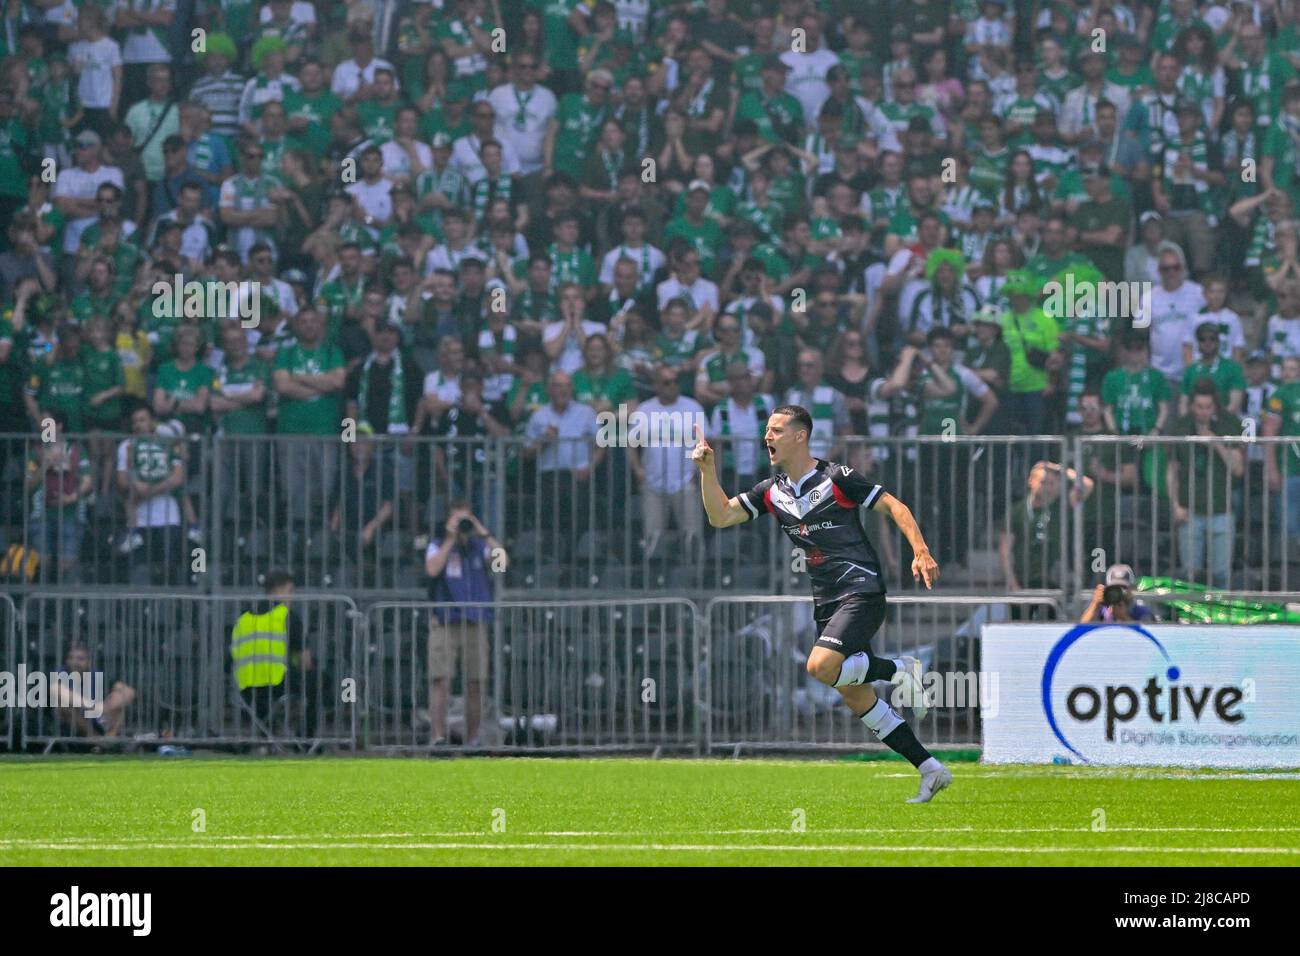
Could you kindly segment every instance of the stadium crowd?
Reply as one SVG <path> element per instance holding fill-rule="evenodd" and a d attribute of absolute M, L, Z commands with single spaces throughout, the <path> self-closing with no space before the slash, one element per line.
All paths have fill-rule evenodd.
<path fill-rule="evenodd" d="M 159 529 L 200 540 L 202 519 L 184 488 L 204 462 L 168 442 L 182 434 L 337 436 L 349 416 L 363 435 L 520 436 L 545 522 L 581 523 L 594 470 L 635 485 L 649 550 L 660 528 L 702 534 L 690 463 L 646 450 L 595 448 L 596 414 L 624 407 L 708 415 L 710 435 L 737 443 L 727 460 L 729 489 L 761 472 L 760 424 L 780 401 L 812 411 L 814 455 L 846 454 L 864 472 L 883 467 L 865 442 L 845 451 L 842 437 L 968 434 L 1189 434 L 1300 433 L 1300 1 L 1080 0 L 1007 4 L 998 0 L 461 0 L 339 3 L 16 0 L 5 7 L 0 103 L 0 433 L 37 436 L 48 417 L 61 439 L 0 443 L 0 477 L 26 486 L 4 519 L 38 526 L 35 548 L 75 561 L 81 542 L 50 519 L 80 527 L 90 506 L 124 518 L 124 553 Z M 1168 471 L 1173 519 L 1207 548 L 1216 575 L 1231 554 L 1235 495 L 1252 474 L 1287 501 L 1291 537 L 1300 529 L 1300 462 L 1259 449 L 1203 452 Z M 334 470 L 360 476 L 371 466 L 364 442 L 330 466 L 321 445 L 287 445 L 274 482 L 258 464 L 239 469 L 234 496 L 292 498 L 308 473 L 335 530 L 349 519 L 368 545 L 393 516 L 394 503 L 376 491 L 332 487 Z M 455 497 L 468 496 L 489 528 L 523 529 L 510 507 L 450 481 L 442 501 L 427 500 L 430 468 L 394 465 L 427 530 Z M 1044 307 L 1051 282 L 1148 284 L 1149 315 L 1135 323 L 1131 309 Z M 1089 463 L 1097 498 L 1142 488 L 1136 451 Z M 925 453 L 891 465 L 931 474 L 947 460 Z M 943 545 L 961 560 L 963 517 Z"/>

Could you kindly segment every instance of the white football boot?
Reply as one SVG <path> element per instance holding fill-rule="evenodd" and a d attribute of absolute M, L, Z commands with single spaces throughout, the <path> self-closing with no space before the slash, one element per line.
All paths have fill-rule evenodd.
<path fill-rule="evenodd" d="M 928 802 L 940 791 L 948 787 L 951 783 L 953 778 L 951 772 L 941 763 L 936 770 L 922 774 L 919 790 L 915 796 L 905 802 L 910 803 L 923 803 Z"/>

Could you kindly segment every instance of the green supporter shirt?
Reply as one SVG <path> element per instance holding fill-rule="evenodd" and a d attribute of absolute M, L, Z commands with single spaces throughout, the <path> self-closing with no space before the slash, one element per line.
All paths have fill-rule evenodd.
<path fill-rule="evenodd" d="M 1055 320 L 1038 308 L 1031 308 L 1026 314 L 1018 315 L 1008 312 L 1002 316 L 1003 336 L 1011 356 L 1009 391 L 1016 393 L 1032 393 L 1045 391 L 1049 380 L 1049 374 L 1045 369 L 1033 366 L 1028 361 L 1026 349 L 1033 348 L 1049 351 L 1055 351 L 1059 343 L 1059 327 Z"/>
<path fill-rule="evenodd" d="M 396 113 L 402 103 L 396 102 L 386 105 L 371 101 L 365 101 L 357 105 L 356 112 L 362 124 L 364 135 L 380 146 L 392 139 L 394 132 Z"/>
<path fill-rule="evenodd" d="M 7 310 L 5 316 L 0 318 L 0 344 L 9 343 L 8 357 L 0 362 L 0 414 L 15 414 L 22 406 L 21 392 L 28 379 L 27 354 L 27 336 L 25 332 L 15 332 L 9 317 L 12 313 Z"/>
<path fill-rule="evenodd" d="M 280 398 L 278 432 L 288 434 L 336 434 L 341 426 L 340 393 L 334 392 L 305 399 Z M 280 350 L 276 357 L 274 369 L 283 369 L 292 374 L 318 375 L 343 367 L 345 363 L 341 350 L 333 343 L 323 343 L 315 349 L 306 349 L 299 342 Z"/>
<path fill-rule="evenodd" d="M 330 131 L 331 119 L 342 107 L 342 102 L 338 96 L 328 89 L 323 89 L 315 93 L 306 93 L 300 90 L 285 90 L 283 104 L 287 122 L 299 117 L 307 119 L 308 125 L 306 129 L 289 132 L 287 137 L 292 147 L 306 150 L 314 155 L 323 155 L 329 145 L 331 137 Z"/>
<path fill-rule="evenodd" d="M 214 372 L 208 365 L 197 361 L 190 369 L 180 369 L 173 360 L 159 366 L 156 381 L 156 387 L 163 390 L 169 396 L 179 401 L 187 401 L 195 397 L 201 389 L 206 388 L 211 392 L 214 382 Z M 178 416 L 188 433 L 200 433 L 205 432 L 208 418 L 206 413 L 183 413 Z"/>
<path fill-rule="evenodd" d="M 534 412 L 549 403 L 545 382 L 528 383 L 517 376 L 507 396 L 508 407 L 512 407 L 521 390 L 525 392 L 522 411 L 514 429 L 517 434 L 524 434 L 529 420 Z"/>
<path fill-rule="evenodd" d="M 1148 366 L 1135 373 L 1119 366 L 1107 373 L 1102 382 L 1102 398 L 1104 405 L 1111 407 L 1115 422 L 1120 434 L 1138 435 L 1148 433 L 1155 427 L 1159 414 L 1159 403 L 1172 397 L 1166 379 L 1153 368 Z"/>
<path fill-rule="evenodd" d="M 583 368 L 573 374 L 574 397 L 576 401 L 593 406 L 603 401 L 616 409 L 620 404 L 634 402 L 638 396 L 631 376 L 626 369 L 615 367 L 604 377 L 594 377 Z"/>
<path fill-rule="evenodd" d="M 717 220 L 707 217 L 697 224 L 690 223 L 685 217 L 678 217 L 669 222 L 665 230 L 664 245 L 669 247 L 674 239 L 681 238 L 690 242 L 700 257 L 701 270 L 706 277 L 713 278 L 718 256 L 724 241 L 723 231 Z"/>
<path fill-rule="evenodd" d="M 101 351 L 86 346 L 82 353 L 82 361 L 85 368 L 85 393 L 87 401 L 97 394 L 116 387 L 125 385 L 124 373 L 120 357 L 115 349 L 111 348 Z M 122 414 L 122 398 L 118 396 L 107 400 L 96 406 L 86 406 L 87 423 L 93 426 L 97 424 L 114 429 L 120 426 Z"/>
<path fill-rule="evenodd" d="M 1115 282 L 1123 281 L 1127 237 L 1132 224 L 1132 208 L 1129 200 L 1115 194 L 1109 201 L 1101 203 L 1085 201 L 1076 209 L 1073 225 L 1081 232 L 1095 232 L 1117 224 L 1124 230 L 1122 241 L 1112 244 L 1082 244 L 1081 253 L 1092 261 L 1108 280 Z"/>
<path fill-rule="evenodd" d="M 594 4 L 589 0 L 534 0 L 530 5 L 542 15 L 544 45 L 547 61 L 553 70 L 576 70 L 578 66 L 578 46 L 579 36 L 569 24 L 569 19 L 574 10 L 580 10 L 589 18 Z"/>
<path fill-rule="evenodd" d="M 1012 550 L 1014 570 L 1020 587 L 1031 589 L 1059 587 L 1059 580 L 1051 573 L 1055 564 L 1062 559 L 1062 538 L 1066 517 L 1059 499 L 1034 508 L 1029 498 L 1023 498 L 1013 503 L 1010 510 L 1010 528 L 1014 538 Z"/>
<path fill-rule="evenodd" d="M 693 394 L 694 384 L 693 375 L 684 369 L 700 349 L 702 344 L 698 331 L 687 329 L 679 339 L 662 332 L 655 339 L 655 349 L 659 354 L 658 361 L 666 366 L 679 370 L 679 381 L 682 393 L 689 396 Z"/>
<path fill-rule="evenodd" d="M 1232 476 L 1228 465 L 1215 449 L 1204 443 L 1174 445 L 1166 449 L 1167 461 L 1179 463 L 1179 503 L 1197 515 L 1216 515 L 1231 512 L 1231 490 L 1237 480 Z M 1240 437 L 1243 433 L 1242 422 L 1235 416 L 1225 412 L 1218 414 L 1209 427 L 1214 435 Z M 1188 436 L 1197 434 L 1193 417 L 1188 415 L 1175 422 L 1168 433 L 1175 436 Z"/>
<path fill-rule="evenodd" d="M 1279 385 L 1268 400 L 1266 406 L 1268 414 L 1278 417 L 1281 422 L 1280 436 L 1300 436 L 1300 382 L 1289 382 Z M 1291 463 L 1289 468 L 1283 463 L 1279 463 L 1284 474 L 1292 475 L 1300 472 L 1300 443 L 1289 444 L 1289 452 L 1295 456 L 1296 461 Z"/>
<path fill-rule="evenodd" d="M 87 396 L 85 367 L 80 360 L 60 360 L 34 370 L 29 386 L 29 393 L 36 397 L 41 410 L 62 410 L 67 416 L 66 430 L 71 433 L 85 431 L 85 403 Z"/>
<path fill-rule="evenodd" d="M 1247 386 L 1243 370 L 1240 364 L 1229 358 L 1221 357 L 1210 363 L 1197 361 L 1188 366 L 1184 371 L 1181 388 L 1182 394 L 1190 396 L 1197 381 L 1202 378 L 1209 378 L 1215 383 L 1221 406 L 1226 410 L 1231 390 L 1245 390 Z"/>
<path fill-rule="evenodd" d="M 217 372 L 215 387 L 226 397 L 236 396 L 250 392 L 260 381 L 269 395 L 271 387 L 271 369 L 265 362 L 253 356 L 238 370 L 225 362 Z M 223 413 L 219 420 L 219 431 L 224 434 L 263 434 L 267 432 L 266 402 L 245 406 Z"/>
<path fill-rule="evenodd" d="M 0 123 L 0 195 L 21 200 L 27 199 L 27 177 L 23 170 L 20 156 L 28 148 L 28 137 L 26 129 L 18 119 L 12 118 Z"/>
<path fill-rule="evenodd" d="M 769 98 L 765 98 L 761 90 L 742 93 L 737 105 L 735 120 L 751 120 L 755 123 L 762 138 L 771 142 L 796 142 L 804 123 L 804 117 L 801 105 L 792 95 L 783 91 Z"/>
<path fill-rule="evenodd" d="M 174 440 L 165 440 L 152 436 L 133 435 L 128 441 L 128 473 L 131 479 L 149 485 L 157 485 L 166 480 L 182 460 L 181 453 L 181 442 Z"/>
<path fill-rule="evenodd" d="M 1263 156 L 1273 160 L 1273 177 L 1278 188 L 1288 193 L 1296 205 L 1300 207 L 1300 142 L 1294 137 L 1290 135 L 1279 120 L 1271 124 L 1264 138 L 1262 150 Z"/>
<path fill-rule="evenodd" d="M 1086 257 L 1074 252 L 1066 252 L 1062 257 L 1052 259 L 1042 252 L 1033 256 L 1026 262 L 1024 268 L 1039 280 L 1041 286 L 1057 276 L 1063 269 L 1073 265 L 1092 264 Z"/>
<path fill-rule="evenodd" d="M 554 143 L 553 163 L 555 170 L 566 172 L 581 182 L 586 164 L 598 137 L 601 126 L 606 118 L 611 115 L 609 108 L 589 103 L 584 94 L 569 93 L 560 100 L 555 115 L 555 121 L 558 125 Z"/>

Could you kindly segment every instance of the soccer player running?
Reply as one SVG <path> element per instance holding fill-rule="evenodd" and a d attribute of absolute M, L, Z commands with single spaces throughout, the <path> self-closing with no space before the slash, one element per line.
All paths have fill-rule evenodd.
<path fill-rule="evenodd" d="M 813 424 L 809 411 L 797 405 L 781 405 L 770 414 L 763 440 L 776 475 L 729 499 L 718 482 L 713 451 L 698 424 L 692 456 L 700 472 L 704 507 L 712 527 L 724 528 L 756 518 L 765 511 L 775 515 L 789 538 L 806 553 L 812 585 L 818 638 L 807 660 L 807 673 L 839 692 L 852 711 L 878 739 L 910 761 L 921 774 L 920 789 L 908 803 L 925 803 L 951 783 L 952 773 L 926 750 L 891 705 L 874 693 L 870 683 L 884 679 L 903 686 L 919 718 L 925 716 L 920 663 L 915 657 L 883 658 L 872 655 L 869 642 L 886 617 L 886 589 L 880 562 L 863 529 L 857 509 L 861 504 L 889 515 L 909 541 L 914 553 L 911 572 L 930 589 L 939 572 L 909 507 L 851 468 L 810 456 L 809 445 Z"/>

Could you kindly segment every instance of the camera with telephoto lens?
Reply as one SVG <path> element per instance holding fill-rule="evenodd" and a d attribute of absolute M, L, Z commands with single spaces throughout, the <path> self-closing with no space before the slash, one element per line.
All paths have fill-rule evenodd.
<path fill-rule="evenodd" d="M 461 518 L 458 523 L 457 528 L 459 533 L 468 535 L 473 533 L 475 528 L 474 522 L 468 518 Z"/>
<path fill-rule="evenodd" d="M 1128 599 L 1127 590 L 1124 585 L 1118 584 L 1114 584 L 1104 587 L 1102 602 L 1105 607 L 1114 607 L 1126 604 Z"/>

